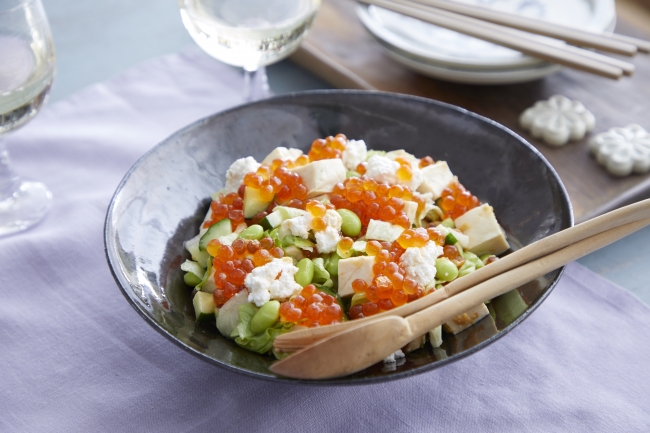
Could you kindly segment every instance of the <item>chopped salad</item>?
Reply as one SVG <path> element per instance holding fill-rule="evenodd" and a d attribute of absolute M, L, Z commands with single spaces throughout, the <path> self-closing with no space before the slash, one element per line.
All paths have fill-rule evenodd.
<path fill-rule="evenodd" d="M 403 150 L 388 151 L 369 150 L 363 140 L 350 140 L 339 134 L 314 141 L 306 155 L 300 149 L 277 147 L 259 163 L 252 156 L 236 160 L 227 171 L 223 188 L 212 196 L 213 200 L 197 235 L 184 244 L 192 257 L 181 265 L 185 283 L 194 288 L 193 303 L 197 321 L 216 323 L 219 332 L 243 348 L 263 354 L 283 355 L 273 351 L 273 338 L 292 329 L 327 325 L 371 316 L 400 306 L 424 296 L 494 261 L 510 247 L 489 203 L 483 203 L 460 183 L 445 161 L 435 161 L 429 156 L 419 158 Z M 488 314 L 486 306 L 482 304 L 409 344 L 403 351 L 419 349 L 428 340 L 434 348 L 442 344 L 442 330 L 457 334 Z M 390 362 L 405 354 L 399 351 L 384 361 Z"/>

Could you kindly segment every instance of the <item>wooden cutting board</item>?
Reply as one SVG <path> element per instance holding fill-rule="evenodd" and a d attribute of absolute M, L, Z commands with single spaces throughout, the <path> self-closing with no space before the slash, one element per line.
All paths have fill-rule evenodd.
<path fill-rule="evenodd" d="M 589 155 L 587 139 L 558 148 L 549 147 L 535 139 L 518 125 L 518 118 L 521 112 L 539 100 L 558 94 L 580 101 L 596 116 L 597 124 L 592 134 L 605 131 L 612 127 L 637 123 L 650 130 L 650 54 L 640 54 L 633 58 L 620 58 L 633 62 L 637 69 L 633 77 L 615 81 L 568 69 L 534 82 L 514 85 L 485 86 L 454 84 L 418 75 L 385 55 L 379 45 L 362 26 L 354 11 L 356 3 L 351 0 L 323 0 L 322 8 L 308 38 L 292 57 L 293 61 L 338 88 L 372 89 L 422 96 L 457 105 L 502 123 L 527 139 L 540 150 L 558 172 L 570 195 L 577 223 L 622 205 L 650 196 L 650 174 L 618 178 L 611 176 Z M 650 40 L 650 14 L 646 8 L 627 0 L 617 3 L 618 22 L 616 32 Z"/>

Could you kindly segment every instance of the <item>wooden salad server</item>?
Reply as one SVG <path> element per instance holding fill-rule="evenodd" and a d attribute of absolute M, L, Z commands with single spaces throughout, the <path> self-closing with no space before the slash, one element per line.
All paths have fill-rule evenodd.
<path fill-rule="evenodd" d="M 439 303 L 422 310 L 405 318 L 393 315 L 388 315 L 323 339 L 273 364 L 270 369 L 273 373 L 298 379 L 327 379 L 348 375 L 364 369 L 382 360 L 416 338 L 447 321 L 480 304 L 520 286 L 564 265 L 626 236 L 650 224 L 650 219 L 645 219 L 620 226 L 572 244 L 553 253 L 506 272 Z"/>
<path fill-rule="evenodd" d="M 495 262 L 461 278 L 455 280 L 441 289 L 419 299 L 392 310 L 381 313 L 368 318 L 320 327 L 300 330 L 278 336 L 273 343 L 276 350 L 287 352 L 294 352 L 319 340 L 339 332 L 356 327 L 389 315 L 405 317 L 458 294 L 474 286 L 498 275 L 582 240 L 619 226 L 644 219 L 650 218 L 650 198 L 607 213 L 539 240 L 508 255 Z"/>

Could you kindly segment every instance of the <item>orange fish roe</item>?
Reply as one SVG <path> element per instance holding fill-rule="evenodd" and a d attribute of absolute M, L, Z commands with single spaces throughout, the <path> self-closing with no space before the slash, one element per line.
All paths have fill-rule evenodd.
<path fill-rule="evenodd" d="M 480 200 L 469 192 L 463 185 L 455 181 L 442 191 L 441 197 L 438 202 L 440 207 L 444 213 L 443 219 L 449 218 L 454 219 L 458 218 L 469 210 L 474 208 L 480 205 Z"/>
<path fill-rule="evenodd" d="M 209 254 L 214 257 L 213 262 L 216 290 L 212 293 L 215 304 L 219 309 L 228 300 L 238 292 L 244 288 L 244 279 L 254 268 L 262 266 L 276 258 L 280 258 L 284 256 L 282 248 L 276 247 L 273 240 L 268 237 L 260 240 L 252 240 L 236 239 L 231 246 L 223 245 L 217 240 L 211 240 L 206 247 Z"/>
<path fill-rule="evenodd" d="M 397 185 L 381 184 L 373 179 L 362 177 L 353 177 L 347 179 L 342 183 L 335 185 L 330 198 L 331 203 L 338 209 L 349 209 L 359 216 L 364 231 L 371 219 L 386 221 L 407 228 L 411 226 L 408 216 L 403 210 L 405 201 L 411 201 L 415 198 L 408 187 Z"/>
<path fill-rule="evenodd" d="M 330 324 L 343 321 L 343 310 L 337 302 L 336 298 L 323 291 L 319 291 L 315 285 L 309 284 L 303 288 L 300 294 L 287 301 L 281 303 L 280 310 L 280 318 L 282 322 L 291 322 L 310 327 Z"/>
<path fill-rule="evenodd" d="M 405 230 L 396 241 L 392 243 L 387 242 L 369 241 L 366 245 L 366 251 L 369 256 L 375 256 L 375 261 L 373 268 L 374 277 L 371 284 L 358 278 L 352 282 L 352 287 L 355 293 L 364 293 L 369 302 L 355 305 L 348 312 L 350 319 L 357 319 L 370 316 L 405 304 L 419 298 L 424 295 L 424 288 L 411 278 L 406 277 L 406 270 L 398 263 L 406 248 L 415 247 L 423 247 L 427 242 L 432 241 L 441 247 L 445 242 L 445 235 L 433 226 L 426 229 L 421 228 Z"/>
<path fill-rule="evenodd" d="M 396 173 L 397 177 L 400 182 L 407 182 L 411 180 L 412 176 L 412 169 L 411 165 L 409 161 L 403 158 L 396 158 L 395 161 L 399 163 L 400 167 L 398 168 Z"/>
<path fill-rule="evenodd" d="M 421 158 L 419 162 L 419 168 L 423 168 L 434 163 L 434 160 L 429 156 L 424 156 L 426 157 Z"/>
<path fill-rule="evenodd" d="M 239 189 L 237 193 L 230 193 L 226 195 L 220 195 L 219 199 L 212 202 L 211 205 L 212 215 L 211 219 L 203 224 L 203 228 L 207 228 L 216 223 L 226 218 L 230 218 L 233 231 L 240 223 L 244 222 L 243 200 L 244 189 L 242 185 Z"/>
<path fill-rule="evenodd" d="M 261 195 L 261 199 L 265 201 L 270 201 L 276 198 L 276 202 L 281 203 L 286 203 L 295 200 L 304 201 L 307 197 L 308 191 L 300 175 L 289 170 L 291 168 L 309 163 L 306 156 L 302 155 L 295 161 L 284 161 L 279 159 L 273 160 L 271 166 L 264 165 L 260 166 L 256 172 L 247 173 L 244 177 L 244 186 L 259 190 Z"/>
<path fill-rule="evenodd" d="M 329 136 L 324 139 L 317 139 L 312 142 L 312 146 L 308 154 L 310 161 L 314 161 L 326 159 L 341 158 L 347 142 L 348 141 L 346 136 L 342 134 L 337 134 L 335 137 Z"/>

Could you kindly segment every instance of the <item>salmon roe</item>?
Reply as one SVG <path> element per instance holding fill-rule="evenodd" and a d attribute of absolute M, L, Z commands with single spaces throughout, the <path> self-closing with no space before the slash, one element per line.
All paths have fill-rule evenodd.
<path fill-rule="evenodd" d="M 374 256 L 373 272 L 374 276 L 371 284 L 358 278 L 351 283 L 354 293 L 364 293 L 368 301 L 362 304 L 357 304 L 350 308 L 348 315 L 353 320 L 371 316 L 383 311 L 387 311 L 400 306 L 424 296 L 424 288 L 413 279 L 406 276 L 406 270 L 398 263 L 406 248 L 415 247 L 423 247 L 427 242 L 431 241 L 440 246 L 445 244 L 445 235 L 434 227 L 405 230 L 396 241 L 392 242 L 369 241 L 366 245 L 366 251 L 369 256 Z"/>
<path fill-rule="evenodd" d="M 346 146 L 348 140 L 346 136 L 342 134 L 338 134 L 335 136 L 329 136 L 324 139 L 317 139 L 312 142 L 312 145 L 308 154 L 310 161 L 314 161 L 326 159 L 341 158 Z"/>
<path fill-rule="evenodd" d="M 268 237 L 260 240 L 251 240 L 237 239 L 230 245 L 224 245 L 215 239 L 210 241 L 206 247 L 207 252 L 213 257 L 214 276 L 216 289 L 213 293 L 214 304 L 219 308 L 228 300 L 238 292 L 244 289 L 244 281 L 246 277 L 254 268 L 262 266 L 270 262 L 275 258 L 282 258 L 284 254 L 283 248 L 276 247 L 274 241 Z"/>
<path fill-rule="evenodd" d="M 243 203 L 244 188 L 242 185 L 236 193 L 231 193 L 224 195 L 220 195 L 218 200 L 214 200 L 211 204 L 212 215 L 210 220 L 204 223 L 202 227 L 207 228 L 216 223 L 226 218 L 231 219 L 232 230 L 236 229 L 236 226 L 244 222 Z"/>
<path fill-rule="evenodd" d="M 474 208 L 480 205 L 480 200 L 469 192 L 463 185 L 458 182 L 454 182 L 444 189 L 439 200 L 439 206 L 442 210 L 444 212 L 443 219 L 449 218 L 454 219 L 458 218 L 469 210 Z"/>
<path fill-rule="evenodd" d="M 247 187 L 258 190 L 263 201 L 270 201 L 275 198 L 278 203 L 287 203 L 293 200 L 304 201 L 307 197 L 308 191 L 300 175 L 289 170 L 306 164 L 310 162 L 307 156 L 302 155 L 294 161 L 277 159 L 272 161 L 271 165 L 263 165 L 258 168 L 256 172 L 247 173 L 244 177 L 243 183 Z"/>
<path fill-rule="evenodd" d="M 362 224 L 362 233 L 366 229 L 370 219 L 381 220 L 407 228 L 412 227 L 404 208 L 406 201 L 417 201 L 419 209 L 425 202 L 418 197 L 414 197 L 410 189 L 404 186 L 379 183 L 373 179 L 361 176 L 348 178 L 343 183 L 335 184 L 329 201 L 338 209 L 349 209 L 359 216 Z"/>
<path fill-rule="evenodd" d="M 309 327 L 324 325 L 341 322 L 343 318 L 343 311 L 335 297 L 330 295 L 323 291 L 319 291 L 315 285 L 309 284 L 303 288 L 299 295 L 293 297 L 289 300 L 280 304 L 280 318 L 282 322 L 290 322 Z"/>

